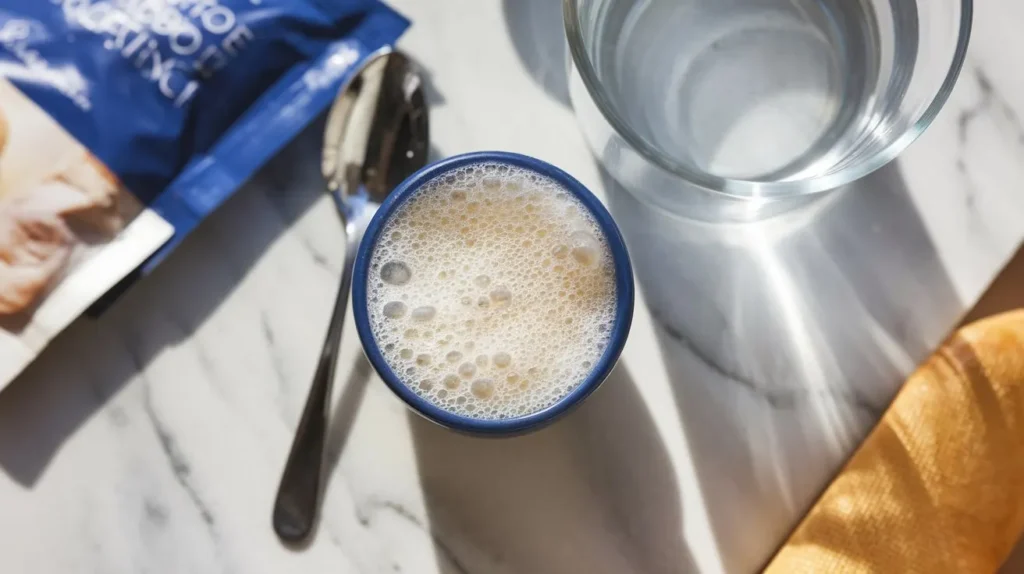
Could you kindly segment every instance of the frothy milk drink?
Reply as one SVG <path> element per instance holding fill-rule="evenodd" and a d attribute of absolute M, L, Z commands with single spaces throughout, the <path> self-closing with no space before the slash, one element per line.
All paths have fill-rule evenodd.
<path fill-rule="evenodd" d="M 480 163 L 462 167 L 427 183 L 392 213 L 383 226 L 372 255 L 367 280 L 367 309 L 373 336 L 386 363 L 412 391 L 447 412 L 477 419 L 506 419 L 528 415 L 554 404 L 584 382 L 608 345 L 616 310 L 615 268 L 606 237 L 590 212 L 558 183 L 540 174 L 502 163 Z"/>

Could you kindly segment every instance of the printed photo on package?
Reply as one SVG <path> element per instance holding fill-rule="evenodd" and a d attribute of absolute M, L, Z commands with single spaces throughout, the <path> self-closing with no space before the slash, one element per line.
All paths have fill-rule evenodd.
<path fill-rule="evenodd" d="M 5 81 L 0 81 L 0 327 L 16 332 L 28 324 L 34 311 L 62 280 L 93 255 L 97 249 L 114 238 L 143 208 L 121 185 L 116 176 L 21 92 Z"/>

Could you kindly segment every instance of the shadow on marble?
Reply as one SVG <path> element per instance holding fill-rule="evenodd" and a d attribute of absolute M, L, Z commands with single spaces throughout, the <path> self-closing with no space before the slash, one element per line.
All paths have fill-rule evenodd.
<path fill-rule="evenodd" d="M 623 572 L 668 573 L 696 571 L 683 541 L 681 500 L 673 467 L 646 407 L 625 367 L 621 363 L 597 392 L 577 410 L 553 425 L 535 433 L 508 439 L 478 438 L 456 434 L 410 414 L 410 421 L 425 504 L 435 542 L 438 570 L 443 573 L 488 572 L 566 572 L 619 573 Z"/>
<path fill-rule="evenodd" d="M 641 203 L 604 174 L 611 209 L 625 236 L 646 302 L 650 309 L 720 553 L 729 572 L 750 572 L 763 564 L 888 405 L 902 380 L 944 337 L 963 309 L 906 189 L 897 164 L 891 164 L 867 178 L 799 210 L 752 224 L 714 224 L 681 219 Z"/>
<path fill-rule="evenodd" d="M 371 365 L 363 353 L 357 353 L 354 364 L 351 368 L 347 380 L 332 409 L 324 449 L 325 462 L 324 471 L 326 477 L 332 476 L 342 456 L 360 407 L 373 371 Z"/>
<path fill-rule="evenodd" d="M 533 80 L 543 88 L 548 95 L 567 107 L 571 105 L 570 101 L 567 68 L 567 45 L 565 39 L 562 14 L 562 4 L 560 0 L 502 0 L 503 11 L 506 27 L 517 53 Z"/>

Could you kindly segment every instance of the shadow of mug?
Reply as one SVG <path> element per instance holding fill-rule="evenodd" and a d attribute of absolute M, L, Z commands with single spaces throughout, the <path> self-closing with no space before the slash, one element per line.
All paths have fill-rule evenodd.
<path fill-rule="evenodd" d="M 438 572 L 620 573 L 624 572 L 669 573 L 696 571 L 682 535 L 682 511 L 676 475 L 657 430 L 626 368 L 620 363 L 604 383 L 580 408 L 551 426 L 537 432 L 513 438 L 495 439 L 459 435 L 409 414 L 426 509 L 437 548 Z"/>
<path fill-rule="evenodd" d="M 963 309 L 902 181 L 897 164 L 891 164 L 872 175 L 801 208 L 767 220 L 743 224 L 713 224 L 682 219 L 640 202 L 604 173 L 604 182 L 611 209 L 627 241 L 639 282 L 657 332 L 724 567 L 729 572 L 753 571 L 764 563 L 863 436 L 879 418 L 904 378 L 943 338 Z"/>

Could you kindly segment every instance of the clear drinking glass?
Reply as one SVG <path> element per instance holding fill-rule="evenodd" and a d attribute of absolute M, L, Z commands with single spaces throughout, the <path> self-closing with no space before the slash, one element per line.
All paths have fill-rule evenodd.
<path fill-rule="evenodd" d="M 623 186 L 642 198 L 674 212 L 710 220 L 740 220 L 762 216 L 807 200 L 811 195 L 852 182 L 891 161 L 927 127 L 945 102 L 961 69 L 971 29 L 972 0 L 564 0 L 564 17 L 570 52 L 570 95 L 586 137 L 603 166 Z"/>

